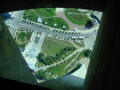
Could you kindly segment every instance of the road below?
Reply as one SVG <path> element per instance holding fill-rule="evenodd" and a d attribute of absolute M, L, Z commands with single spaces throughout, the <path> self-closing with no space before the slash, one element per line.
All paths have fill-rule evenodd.
<path fill-rule="evenodd" d="M 5 22 L 6 24 L 10 26 L 10 31 L 14 39 L 16 34 L 16 33 L 18 29 L 19 28 L 23 28 L 23 30 L 27 30 L 25 31 L 30 30 L 37 32 L 35 33 L 40 32 L 46 34 L 46 35 L 50 35 L 59 37 L 63 39 L 68 38 L 68 39 L 74 37 L 76 37 L 78 40 L 78 37 L 84 37 L 85 48 L 84 49 L 87 48 L 93 49 L 93 45 L 94 45 L 97 34 L 97 30 L 99 26 L 100 25 L 96 25 L 89 30 L 78 30 L 81 32 L 73 31 L 71 32 L 70 30 L 66 31 L 59 30 L 61 31 L 54 29 L 56 28 L 46 28 L 42 26 L 38 25 L 39 24 L 31 21 L 31 22 L 22 21 L 22 17 L 24 10 L 20 10 L 22 11 L 16 11 L 11 13 L 14 18 L 7 19 Z M 58 63 L 42 67 L 34 69 L 37 71 L 41 69 L 45 69 L 56 66 L 57 65 L 67 60 L 71 57 L 76 53 L 82 51 L 83 49 L 82 47 L 81 49 L 77 49 L 74 53 L 71 54 L 63 60 L 62 60 Z M 31 44 L 29 48 L 30 50 L 29 49 L 26 53 L 28 52 L 28 55 L 30 52 L 30 55 L 28 56 L 32 57 L 32 56 L 36 58 L 35 55 L 37 52 L 38 54 L 38 50 L 41 51 L 41 49 L 42 48 L 38 48 L 35 49 L 35 48 L 36 46 Z M 46 37 L 45 36 L 44 34 L 44 37 L 42 35 L 41 39 L 39 43 L 40 45 L 40 47 L 42 46 L 42 42 L 45 40 L 43 39 L 42 38 Z M 30 43 L 33 41 L 28 42 Z M 27 48 L 26 49 L 27 51 Z M 41 42 L 41 44 L 40 43 Z"/>

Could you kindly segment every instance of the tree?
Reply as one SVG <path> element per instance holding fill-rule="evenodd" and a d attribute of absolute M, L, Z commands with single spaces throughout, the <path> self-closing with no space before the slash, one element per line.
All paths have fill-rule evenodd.
<path fill-rule="evenodd" d="M 50 77 L 47 72 L 44 71 L 44 70 L 40 70 L 36 72 L 36 76 L 37 74 L 40 78 L 47 79 L 47 81 Z"/>
<path fill-rule="evenodd" d="M 91 50 L 89 48 L 87 51 L 86 49 L 85 56 L 86 57 L 90 57 L 91 53 Z"/>
<path fill-rule="evenodd" d="M 45 57 L 43 53 L 39 53 L 37 57 L 38 61 L 43 62 L 44 62 Z"/>
<path fill-rule="evenodd" d="M 92 20 L 91 22 L 90 20 L 86 23 L 85 27 L 89 29 L 90 28 L 93 26 Z"/>
<path fill-rule="evenodd" d="M 45 60 L 45 64 L 49 65 L 50 63 L 51 65 L 51 56 L 47 56 Z"/>

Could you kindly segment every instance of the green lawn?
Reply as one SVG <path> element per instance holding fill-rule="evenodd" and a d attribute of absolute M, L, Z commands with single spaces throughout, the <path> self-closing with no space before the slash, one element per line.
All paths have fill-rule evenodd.
<path fill-rule="evenodd" d="M 65 26 L 65 30 L 68 30 L 69 28 L 69 27 L 66 21 L 63 19 L 59 17 L 56 17 L 52 18 L 43 18 L 43 22 L 41 23 L 45 24 L 45 22 L 49 23 L 47 25 L 51 27 L 58 28 L 59 29 L 63 29 L 63 26 Z M 56 24 L 57 24 L 56 27 L 53 25 Z"/>
<path fill-rule="evenodd" d="M 45 66 L 42 62 L 38 62 L 38 60 L 35 65 L 35 67 Z"/>
<path fill-rule="evenodd" d="M 20 44 L 15 40 L 15 41 L 17 45 L 20 49 L 25 49 L 25 45 L 28 43 L 24 43 Z"/>
<path fill-rule="evenodd" d="M 66 10 L 65 8 L 66 12 L 73 13 L 80 13 L 80 11 L 78 9 L 74 8 L 66 8 Z"/>
<path fill-rule="evenodd" d="M 29 9 L 30 10 L 25 10 L 23 15 L 23 19 L 27 19 L 33 21 L 35 21 L 36 22 L 38 17 L 36 16 L 34 12 Z"/>
<path fill-rule="evenodd" d="M 84 57 L 85 57 L 85 53 L 87 49 L 85 49 L 82 51 L 81 52 L 78 57 L 79 60 Z"/>
<path fill-rule="evenodd" d="M 79 55 L 78 59 L 80 60 L 81 58 L 85 57 L 90 58 L 91 56 L 92 51 L 88 49 L 84 49 Z"/>
<path fill-rule="evenodd" d="M 27 37 L 27 34 L 25 32 L 21 32 L 19 33 L 17 38 L 19 39 L 17 40 L 22 40 L 20 41 L 24 42 L 26 37 Z"/>
<path fill-rule="evenodd" d="M 19 48 L 24 48 L 27 43 L 28 43 L 31 37 L 32 34 L 32 32 L 21 32 L 19 33 L 17 32 L 16 37 L 15 37 L 15 41 Z M 18 42 L 16 39 L 16 38 L 21 41 L 21 43 Z M 24 43 L 25 40 L 25 37 L 27 39 L 27 42 Z M 23 43 L 22 43 L 23 42 Z"/>
<path fill-rule="evenodd" d="M 37 8 L 39 9 L 34 9 L 35 12 L 40 16 L 48 17 L 55 16 L 55 12 L 56 8 Z"/>
<path fill-rule="evenodd" d="M 32 20 L 32 21 L 37 21 L 38 16 L 43 16 L 43 17 L 51 17 L 51 16 L 55 16 L 55 10 L 56 10 L 56 8 L 48 8 L 48 9 L 47 8 L 38 8 L 38 9 L 33 9 L 33 11 L 29 9 L 25 10 L 23 14 L 23 19 L 27 19 L 28 18 L 29 20 Z M 37 13 L 37 15 L 35 13 Z M 33 11 L 35 11 L 33 12 Z M 39 15 L 37 16 L 37 15 Z M 48 11 L 49 10 L 49 11 Z"/>
<path fill-rule="evenodd" d="M 51 16 L 55 16 L 55 10 L 56 10 L 56 8 L 49 8 L 47 9 L 47 8 L 38 8 L 38 9 L 33 9 L 33 11 L 32 10 L 28 9 L 24 11 L 24 14 L 23 14 L 23 19 L 27 19 L 28 18 L 29 20 L 31 20 L 31 21 L 37 21 L 38 16 L 43 16 L 43 17 L 51 17 Z M 37 15 L 35 13 L 37 13 Z M 33 12 L 33 11 L 35 11 Z M 36 12 L 34 13 L 34 12 Z M 37 16 L 37 15 L 39 15 Z"/>
<path fill-rule="evenodd" d="M 37 74 L 40 78 L 48 80 L 51 79 L 53 79 L 51 75 L 49 75 L 47 71 L 41 70 L 40 70 L 36 72 L 36 76 Z"/>
<path fill-rule="evenodd" d="M 69 13 L 81 13 L 82 14 L 93 13 L 93 10 L 89 10 L 84 12 L 79 11 L 78 8 L 65 8 L 66 12 Z"/>
<path fill-rule="evenodd" d="M 21 32 L 19 33 L 17 38 L 19 39 L 17 40 L 21 40 L 23 43 L 25 40 L 26 37 L 28 41 L 29 40 L 31 36 L 32 32 Z"/>
<path fill-rule="evenodd" d="M 46 37 L 44 41 L 43 46 L 41 52 L 48 56 L 55 56 L 56 54 L 56 53 L 60 52 L 60 50 L 67 46 L 73 46 L 70 42 L 62 40 L 58 40 L 54 38 L 50 37 Z"/>
<path fill-rule="evenodd" d="M 23 15 L 23 19 L 27 19 L 32 21 L 37 22 L 37 21 L 38 16 L 41 16 L 43 20 L 41 21 L 43 21 L 42 24 L 59 29 L 63 29 L 63 26 L 65 26 L 65 29 L 63 30 L 68 30 L 69 28 L 69 27 L 66 21 L 63 19 L 59 17 L 54 17 L 52 16 L 56 16 L 55 13 L 56 8 L 40 8 L 31 10 L 29 9 L 30 10 L 25 10 Z M 54 24 L 57 24 L 56 27 L 54 27 Z M 44 23 L 47 22 L 47 24 Z"/>
<path fill-rule="evenodd" d="M 27 19 L 27 14 L 28 16 L 30 12 L 31 11 L 27 9 L 27 10 L 24 11 L 23 15 L 23 19 Z"/>
<path fill-rule="evenodd" d="M 68 72 L 68 68 L 66 71 L 65 68 L 65 67 L 76 57 L 78 53 L 74 55 L 69 59 L 65 62 L 61 64 L 54 67 L 48 69 L 47 71 L 52 73 L 50 74 L 60 77 L 64 75 Z"/>
<path fill-rule="evenodd" d="M 66 70 L 68 70 L 72 69 L 74 72 L 74 69 L 78 68 L 80 65 L 81 64 L 77 62 L 81 60 L 81 58 L 86 57 L 85 54 L 87 50 L 88 49 L 83 49 L 85 50 L 81 51 L 81 53 L 78 53 L 78 57 L 76 59 Z M 90 51 L 90 54 L 88 54 L 87 58 L 90 58 L 91 53 Z"/>
<path fill-rule="evenodd" d="M 37 17 L 33 11 L 30 11 L 29 18 L 28 19 L 32 21 L 36 22 L 38 17 Z"/>
<path fill-rule="evenodd" d="M 69 14 L 67 13 L 71 13 L 73 12 L 69 12 L 69 11 L 65 9 L 64 14 L 65 12 L 66 17 L 73 23 L 79 25 L 84 25 L 89 21 L 90 21 L 89 17 L 88 16 L 81 13 L 82 14 Z M 77 11 L 72 11 L 75 12 Z"/>
<path fill-rule="evenodd" d="M 77 53 L 74 55 L 66 61 L 61 64 L 54 67 L 52 67 L 46 70 L 47 71 L 41 70 L 37 71 L 36 74 L 37 75 L 42 78 L 45 79 L 50 80 L 48 79 L 53 79 L 52 75 L 53 76 L 55 76 L 60 77 L 66 75 L 71 68 L 69 68 L 65 70 L 65 67 L 79 54 Z M 49 74 L 47 73 L 51 73 L 51 75 Z"/>

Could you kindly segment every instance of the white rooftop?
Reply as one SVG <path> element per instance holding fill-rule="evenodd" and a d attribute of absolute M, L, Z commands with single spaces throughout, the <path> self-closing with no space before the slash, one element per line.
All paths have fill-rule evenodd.
<path fill-rule="evenodd" d="M 63 28 L 66 28 L 64 25 Z"/>
<path fill-rule="evenodd" d="M 54 24 L 54 26 L 57 26 L 57 24 Z"/>
<path fill-rule="evenodd" d="M 42 22 L 42 18 L 38 17 L 37 22 L 41 23 Z"/>

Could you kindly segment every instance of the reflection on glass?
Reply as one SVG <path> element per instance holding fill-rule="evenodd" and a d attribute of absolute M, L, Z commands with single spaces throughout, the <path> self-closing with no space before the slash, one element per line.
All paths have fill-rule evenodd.
<path fill-rule="evenodd" d="M 88 67 L 90 59 L 91 53 L 93 49 L 94 44 L 99 26 L 101 20 L 102 12 L 95 11 L 91 10 L 78 9 L 74 8 L 39 8 L 35 9 L 23 10 L 18 11 L 10 12 L 2 14 L 4 20 L 10 31 L 10 32 L 19 48 L 27 63 L 34 76 L 35 76 L 38 82 L 43 82 L 50 79 L 56 79 L 56 78 L 64 76 L 64 77 L 68 77 L 72 75 L 80 78 L 85 79 L 86 74 Z"/>

